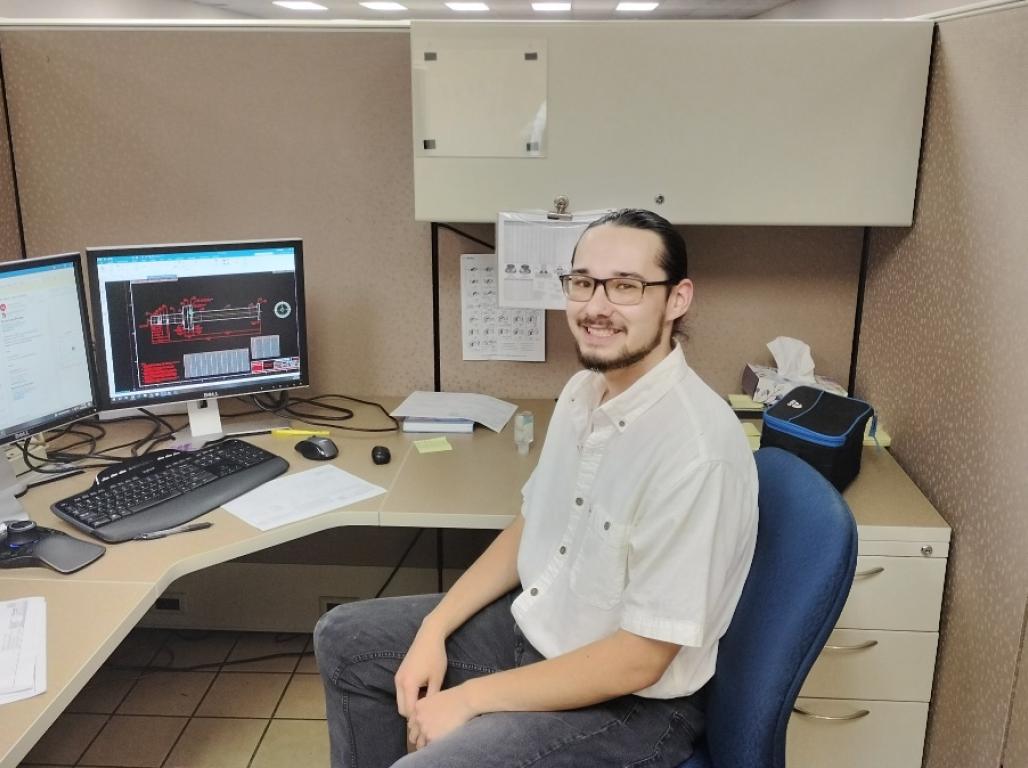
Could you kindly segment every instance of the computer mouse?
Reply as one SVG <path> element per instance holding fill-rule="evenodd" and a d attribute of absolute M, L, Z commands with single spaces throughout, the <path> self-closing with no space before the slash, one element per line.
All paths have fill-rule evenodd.
<path fill-rule="evenodd" d="M 387 447 L 380 445 L 375 445 L 371 451 L 371 457 L 374 464 L 379 465 L 383 465 L 389 463 L 391 459 L 391 455 L 390 451 Z"/>
<path fill-rule="evenodd" d="M 308 459 L 315 460 L 329 460 L 335 458 L 338 454 L 338 449 L 335 443 L 331 439 L 321 436 L 312 436 L 296 443 L 294 447 L 302 456 Z"/>

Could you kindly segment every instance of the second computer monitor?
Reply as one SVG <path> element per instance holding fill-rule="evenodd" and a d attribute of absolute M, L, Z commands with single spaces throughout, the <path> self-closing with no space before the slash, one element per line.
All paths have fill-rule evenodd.
<path fill-rule="evenodd" d="M 217 397 L 257 393 L 308 385 L 308 376 L 301 240 L 273 240 L 263 241 L 91 248 L 86 251 L 91 290 L 100 400 L 103 408 L 127 408 L 179 401 L 207 401 Z M 201 410 L 189 409 L 194 434 L 210 434 L 221 430 L 201 425 Z"/>

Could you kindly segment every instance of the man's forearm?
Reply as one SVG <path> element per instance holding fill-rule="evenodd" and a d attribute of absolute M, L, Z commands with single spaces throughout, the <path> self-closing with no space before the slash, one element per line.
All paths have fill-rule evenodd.
<path fill-rule="evenodd" d="M 520 513 L 513 523 L 500 533 L 490 545 L 462 575 L 447 593 L 441 602 L 423 621 L 423 628 L 440 632 L 444 637 L 449 635 L 483 607 L 518 586 L 517 562 L 518 550 L 524 521 Z"/>
<path fill-rule="evenodd" d="M 657 682 L 681 647 L 674 644 L 638 636 L 619 629 L 614 634 L 569 653 L 522 667 L 474 679 L 460 686 L 474 714 L 497 711 L 558 711 L 588 706 L 641 690 Z"/>

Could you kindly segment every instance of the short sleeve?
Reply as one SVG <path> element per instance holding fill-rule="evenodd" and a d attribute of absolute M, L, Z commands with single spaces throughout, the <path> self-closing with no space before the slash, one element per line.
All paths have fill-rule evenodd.
<path fill-rule="evenodd" d="M 720 628 L 725 610 L 733 611 L 751 561 L 756 528 L 755 495 L 743 473 L 725 461 L 709 461 L 694 463 L 644 501 L 630 532 L 627 581 L 621 620 L 622 628 L 635 634 L 687 646 L 699 647 L 709 640 L 707 634 Z"/>

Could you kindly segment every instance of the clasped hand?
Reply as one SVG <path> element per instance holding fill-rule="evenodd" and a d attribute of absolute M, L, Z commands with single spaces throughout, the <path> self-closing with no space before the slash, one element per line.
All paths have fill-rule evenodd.
<path fill-rule="evenodd" d="M 451 732 L 469 720 L 476 714 L 470 707 L 464 691 L 460 685 L 442 692 L 441 688 L 447 667 L 445 639 L 419 632 L 395 676 L 398 713 L 408 720 L 408 742 L 419 749 Z"/>

